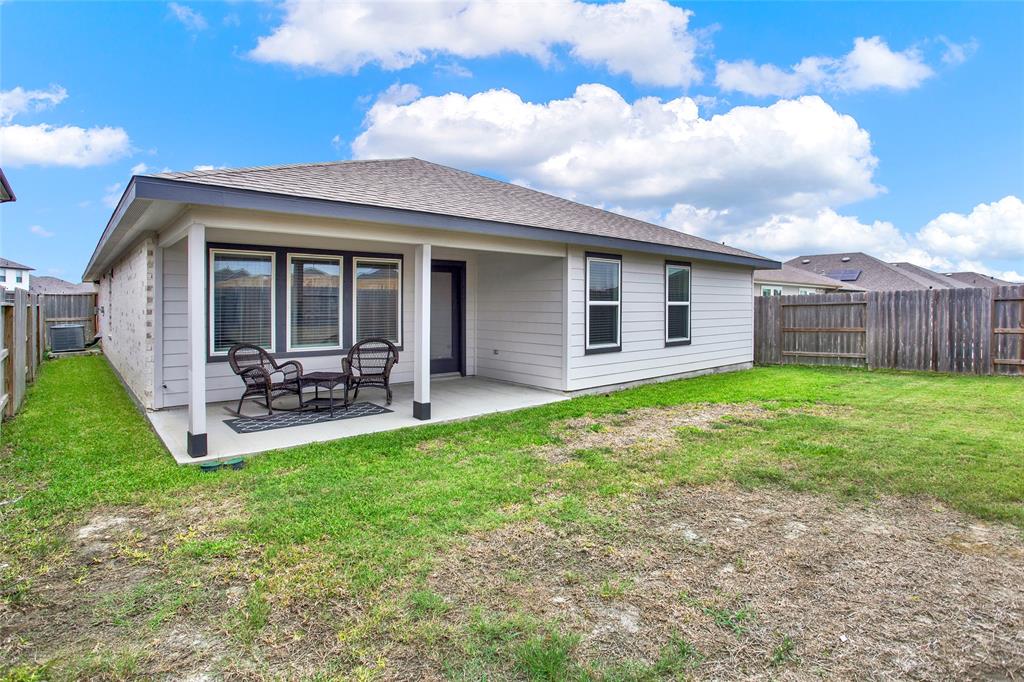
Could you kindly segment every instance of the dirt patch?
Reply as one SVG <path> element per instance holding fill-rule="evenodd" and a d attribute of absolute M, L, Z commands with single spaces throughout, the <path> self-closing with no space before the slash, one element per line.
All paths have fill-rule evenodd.
<path fill-rule="evenodd" d="M 95 677 L 129 666 L 140 678 L 170 674 L 207 676 L 226 651 L 226 637 L 218 622 L 228 606 L 227 592 L 238 577 L 230 574 L 236 564 L 214 556 L 208 562 L 189 553 L 204 551 L 206 544 L 224 541 L 223 524 L 241 518 L 238 499 L 189 497 L 164 509 L 125 507 L 93 510 L 88 517 L 65 529 L 66 546 L 43 565 L 22 568 L 26 575 L 18 576 L 21 584 L 28 586 L 17 598 L 0 601 L 0 669 L 7 665 L 39 665 L 53 660 L 60 664 L 92 666 L 64 670 L 60 676 Z M 225 604 L 222 610 L 210 608 L 217 601 Z"/>
<path fill-rule="evenodd" d="M 975 678 L 1015 679 L 1024 674 L 1024 541 L 1016 528 L 982 523 L 926 500 L 886 499 L 872 505 L 841 505 L 829 497 L 770 490 L 744 491 L 726 485 L 675 489 L 609 510 L 625 525 L 613 534 L 583 528 L 552 528 L 538 522 L 514 525 L 473 537 L 462 550 L 452 554 L 429 578 L 430 586 L 452 606 L 451 617 L 464 620 L 475 606 L 503 614 L 514 610 L 557 623 L 562 630 L 582 636 L 574 655 L 579 662 L 635 660 L 653 662 L 672 636 L 685 638 L 699 654 L 692 672 L 697 678 L 776 677 L 901 678 L 930 679 Z"/>
<path fill-rule="evenodd" d="M 561 442 L 536 448 L 535 452 L 549 461 L 558 464 L 568 462 L 575 451 L 599 448 L 617 450 L 628 450 L 632 448 L 663 449 L 675 443 L 680 429 L 691 428 L 706 431 L 727 424 L 743 424 L 792 413 L 831 415 L 837 413 L 837 408 L 825 405 L 795 409 L 771 410 L 754 403 L 727 404 L 713 403 L 697 403 L 660 408 L 640 408 L 619 414 L 604 415 L 599 417 L 587 416 L 556 423 L 553 429 Z"/>

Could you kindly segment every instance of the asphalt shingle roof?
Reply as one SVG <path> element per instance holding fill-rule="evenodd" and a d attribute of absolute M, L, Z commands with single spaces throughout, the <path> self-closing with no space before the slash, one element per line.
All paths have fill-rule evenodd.
<path fill-rule="evenodd" d="M 945 276 L 967 284 L 973 287 L 987 287 L 1012 286 L 1014 283 L 977 272 L 966 271 L 962 272 L 947 273 Z"/>
<path fill-rule="evenodd" d="M 919 279 L 924 284 L 932 286 L 932 288 L 972 288 L 972 285 L 960 281 L 922 267 L 906 262 L 898 262 L 889 264 Z"/>
<path fill-rule="evenodd" d="M 804 270 L 789 264 L 783 264 L 782 268 L 773 270 L 761 269 L 755 270 L 753 277 L 755 282 L 781 283 L 803 285 L 858 291 L 862 289 L 854 284 L 841 282 L 811 271 Z"/>
<path fill-rule="evenodd" d="M 33 293 L 50 294 L 71 294 L 96 293 L 96 286 L 92 283 L 72 283 L 59 278 L 48 276 L 32 276 L 29 290 Z"/>
<path fill-rule="evenodd" d="M 16 262 L 9 260 L 5 258 L 0 258 L 0 268 L 18 269 L 23 270 L 30 271 L 34 270 L 34 268 L 20 264 Z"/>
<path fill-rule="evenodd" d="M 823 274 L 840 270 L 861 270 L 860 277 L 849 283 L 871 291 L 891 291 L 936 288 L 956 288 L 941 281 L 933 281 L 920 275 L 909 268 L 901 268 L 860 252 L 841 253 L 798 256 L 785 263 L 807 271 Z"/>
<path fill-rule="evenodd" d="M 400 209 L 616 238 L 753 258 L 762 258 L 755 254 L 664 227 L 568 200 L 531 189 L 414 158 L 350 161 L 160 173 L 152 176 L 172 180 L 283 195 Z"/>

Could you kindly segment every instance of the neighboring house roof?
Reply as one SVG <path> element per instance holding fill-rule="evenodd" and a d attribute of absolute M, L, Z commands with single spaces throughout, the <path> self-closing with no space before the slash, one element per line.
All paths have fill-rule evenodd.
<path fill-rule="evenodd" d="M 1011 286 L 1015 283 L 979 273 L 967 271 L 961 272 L 945 273 L 944 276 L 967 284 L 973 287 L 988 287 Z"/>
<path fill-rule="evenodd" d="M 414 158 L 332 162 L 231 169 L 159 173 L 151 177 L 185 182 L 300 197 L 408 210 L 571 232 L 590 234 L 751 258 L 761 258 L 755 254 L 667 228 L 513 184 Z"/>
<path fill-rule="evenodd" d="M 972 288 L 972 285 L 947 277 L 944 275 L 922 267 L 906 262 L 898 262 L 889 264 L 917 278 L 924 284 L 929 284 L 934 288 Z"/>
<path fill-rule="evenodd" d="M 863 291 L 860 287 L 829 278 L 825 276 L 784 263 L 781 269 L 773 270 L 755 270 L 753 276 L 754 282 L 759 283 L 786 284 L 800 286 L 811 286 L 821 288 L 850 290 L 855 291 Z"/>
<path fill-rule="evenodd" d="M 50 276 L 32 276 L 29 290 L 33 293 L 50 294 L 72 294 L 95 293 L 96 289 L 95 284 L 86 282 L 80 283 L 74 283 L 66 281 L 62 279 Z"/>
<path fill-rule="evenodd" d="M 1 167 L 0 169 L 0 203 L 11 202 L 16 200 L 16 197 Z"/>
<path fill-rule="evenodd" d="M 16 262 L 9 260 L 5 258 L 0 258 L 0 268 L 4 268 L 18 270 L 33 271 L 34 268 L 20 264 Z"/>
<path fill-rule="evenodd" d="M 860 252 L 842 253 L 798 256 L 785 263 L 807 271 L 829 276 L 870 291 L 888 291 L 939 288 L 956 288 L 947 282 L 935 281 L 919 274 L 911 268 L 902 268 Z"/>

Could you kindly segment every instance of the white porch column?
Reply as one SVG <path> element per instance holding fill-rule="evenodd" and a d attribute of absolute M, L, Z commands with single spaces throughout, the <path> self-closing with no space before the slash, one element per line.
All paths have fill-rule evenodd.
<path fill-rule="evenodd" d="M 421 420 L 430 420 L 430 320 L 431 298 L 431 244 L 418 244 L 415 249 L 414 261 L 415 277 L 414 289 L 415 311 L 414 334 L 414 390 L 413 417 Z"/>
<path fill-rule="evenodd" d="M 205 224 L 193 223 L 187 227 L 187 286 L 189 421 L 187 436 L 187 452 L 192 457 L 202 457 L 208 453 L 206 414 L 206 250 Z"/>

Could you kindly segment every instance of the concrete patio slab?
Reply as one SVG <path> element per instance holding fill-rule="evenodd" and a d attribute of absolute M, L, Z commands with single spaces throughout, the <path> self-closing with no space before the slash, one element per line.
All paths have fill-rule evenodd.
<path fill-rule="evenodd" d="M 414 418 L 412 412 L 413 387 L 411 383 L 395 385 L 391 413 L 284 428 L 246 434 L 235 433 L 225 422 L 235 417 L 225 409 L 237 403 L 211 403 L 207 405 L 208 439 L 209 454 L 200 458 L 189 457 L 186 451 L 187 408 L 179 407 L 147 412 L 148 419 L 178 464 L 193 464 L 364 434 L 441 422 L 459 420 L 486 414 L 546 404 L 568 399 L 567 395 L 535 388 L 476 377 L 434 377 L 431 388 L 431 421 L 422 421 Z M 383 391 L 370 388 L 360 392 L 359 400 L 385 405 Z M 259 414 L 260 407 L 248 403 L 242 410 L 248 415 Z"/>

